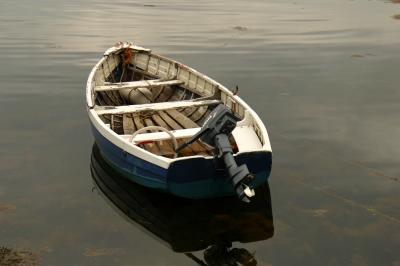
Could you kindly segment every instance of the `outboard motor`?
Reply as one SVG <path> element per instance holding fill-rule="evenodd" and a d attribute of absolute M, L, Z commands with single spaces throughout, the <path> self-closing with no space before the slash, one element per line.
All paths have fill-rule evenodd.
<path fill-rule="evenodd" d="M 233 152 L 229 140 L 230 135 L 236 126 L 236 124 L 240 119 L 233 114 L 229 109 L 222 104 L 219 104 L 207 117 L 201 130 L 185 143 L 178 147 L 176 151 L 177 153 L 192 143 L 199 139 L 203 142 L 215 148 L 218 152 L 217 156 L 223 159 L 229 175 L 230 176 L 230 180 L 239 198 L 240 199 L 245 202 L 250 202 L 249 198 L 253 197 L 255 193 L 253 189 L 249 187 L 249 182 L 255 178 L 249 171 L 245 164 L 238 166 L 233 156 Z"/>

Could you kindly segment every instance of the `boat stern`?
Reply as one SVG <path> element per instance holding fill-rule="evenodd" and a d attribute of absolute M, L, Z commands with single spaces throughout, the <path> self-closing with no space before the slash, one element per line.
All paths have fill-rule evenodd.
<path fill-rule="evenodd" d="M 225 167 L 222 159 L 199 157 L 182 160 L 177 160 L 172 162 L 168 170 L 167 181 L 167 188 L 170 193 L 182 197 L 195 199 L 219 197 L 236 195 L 235 191 Z M 258 187 L 266 182 L 270 175 L 272 162 L 272 153 L 268 151 L 256 151 L 252 152 L 241 153 L 234 156 L 238 165 L 246 164 L 249 171 L 255 178 L 248 184 L 253 188 Z"/>

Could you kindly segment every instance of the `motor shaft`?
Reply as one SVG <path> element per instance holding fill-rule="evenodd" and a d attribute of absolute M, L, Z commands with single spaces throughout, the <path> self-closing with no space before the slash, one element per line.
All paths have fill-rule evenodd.
<path fill-rule="evenodd" d="M 255 178 L 249 171 L 245 164 L 238 166 L 233 156 L 233 152 L 230 144 L 228 136 L 225 134 L 218 134 L 215 138 L 215 146 L 218 148 L 219 154 L 222 157 L 230 177 L 230 180 L 238 196 L 241 200 L 246 202 L 250 202 L 249 198 L 254 197 L 255 193 L 253 189 L 249 187 L 249 183 Z"/>

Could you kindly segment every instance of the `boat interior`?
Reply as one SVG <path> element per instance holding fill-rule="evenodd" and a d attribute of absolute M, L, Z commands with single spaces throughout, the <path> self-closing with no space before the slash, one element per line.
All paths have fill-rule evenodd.
<path fill-rule="evenodd" d="M 154 154 L 170 158 L 201 155 L 202 156 L 213 156 L 213 148 L 198 140 L 182 150 L 176 155 L 175 150 L 176 146 L 184 143 L 199 131 L 208 115 L 218 104 L 223 103 L 229 107 L 240 119 L 244 118 L 244 108 L 219 89 L 203 75 L 175 62 L 145 51 L 137 51 L 130 49 L 123 49 L 118 53 L 110 53 L 98 67 L 94 76 L 92 92 L 94 96 L 95 110 L 104 123 L 120 136 L 127 139 L 142 148 Z M 260 133 L 253 129 L 254 125 L 250 130 L 256 139 L 253 144 L 259 148 L 262 144 Z M 236 137 L 230 135 L 230 141 L 234 154 L 239 151 Z M 170 133 L 172 131 L 177 142 L 174 143 Z M 164 131 L 153 126 L 164 128 L 169 132 Z M 148 127 L 152 128 L 141 130 Z"/>

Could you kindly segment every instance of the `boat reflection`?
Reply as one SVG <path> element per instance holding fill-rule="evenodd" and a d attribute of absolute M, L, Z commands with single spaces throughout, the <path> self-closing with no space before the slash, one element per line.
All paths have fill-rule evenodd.
<path fill-rule="evenodd" d="M 150 233 L 168 244 L 173 251 L 183 253 L 200 265 L 212 266 L 227 265 L 258 265 L 252 253 L 243 248 L 233 248 L 232 243 L 237 242 L 246 243 L 265 240 L 273 236 L 274 229 L 273 224 L 270 193 L 268 184 L 259 188 L 251 203 L 243 203 L 235 197 L 201 200 L 192 200 L 179 198 L 140 186 L 126 179 L 108 165 L 101 155 L 98 147 L 94 143 L 91 159 L 91 171 L 93 180 L 98 188 L 115 207 L 129 220 L 143 227 Z M 203 251 L 204 259 L 200 259 L 190 252 Z"/>

